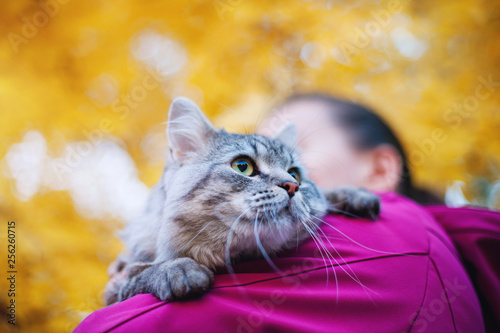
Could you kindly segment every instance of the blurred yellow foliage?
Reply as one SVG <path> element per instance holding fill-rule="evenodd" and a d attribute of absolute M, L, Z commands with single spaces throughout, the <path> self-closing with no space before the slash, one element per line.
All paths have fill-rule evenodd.
<path fill-rule="evenodd" d="M 218 125 L 233 130 L 253 129 L 263 112 L 293 91 L 321 90 L 374 107 L 395 128 L 405 145 L 417 182 L 442 193 L 449 183 L 459 179 L 468 185 L 466 195 L 484 200 L 499 178 L 500 130 L 500 3 L 468 0 L 416 1 L 393 0 L 387 1 L 263 1 L 224 0 L 204 1 L 138 1 L 11 0 L 3 2 L 0 14 L 0 154 L 3 176 L 0 180 L 1 276 L 7 271 L 6 252 L 7 220 L 17 221 L 17 327 L 24 332 L 62 332 L 72 330 L 86 315 L 102 306 L 101 293 L 107 278 L 105 269 L 122 247 L 114 235 L 124 221 L 121 215 L 88 215 L 75 205 L 75 193 L 46 179 L 46 170 L 40 174 L 28 170 L 16 175 L 5 156 L 20 142 L 46 143 L 46 152 L 40 160 L 57 162 L 71 143 L 87 141 L 89 150 L 98 150 L 98 141 L 106 139 L 130 155 L 138 171 L 137 178 L 150 187 L 161 175 L 164 147 L 163 128 L 169 103 L 174 96 L 184 95 L 196 100 Z M 8 303 L 6 278 L 1 278 L 0 305 L 4 310 Z M 1 331 L 13 329 L 4 316 L 0 322 Z M 29 154 L 15 163 L 30 166 Z M 58 173 L 72 173 L 71 167 L 59 166 Z M 87 155 L 82 153 L 76 164 L 83 163 Z M 18 188 L 28 186 L 25 194 Z"/>

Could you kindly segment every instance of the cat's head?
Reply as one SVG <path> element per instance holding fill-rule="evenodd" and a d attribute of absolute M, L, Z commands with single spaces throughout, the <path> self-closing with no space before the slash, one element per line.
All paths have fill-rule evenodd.
<path fill-rule="evenodd" d="M 272 138 L 256 135 L 231 134 L 215 128 L 193 101 L 186 98 L 176 98 L 170 108 L 167 130 L 169 148 L 167 165 L 163 179 L 166 196 L 165 210 L 177 231 L 175 248 L 180 248 L 200 262 L 213 267 L 223 265 L 227 241 L 231 258 L 255 254 L 264 250 L 270 254 L 297 243 L 298 238 L 304 238 L 309 227 L 312 232 L 319 223 L 317 218 L 326 208 L 325 200 L 307 174 L 294 151 L 295 127 L 289 126 Z M 205 262 L 216 261 L 212 266 Z"/>

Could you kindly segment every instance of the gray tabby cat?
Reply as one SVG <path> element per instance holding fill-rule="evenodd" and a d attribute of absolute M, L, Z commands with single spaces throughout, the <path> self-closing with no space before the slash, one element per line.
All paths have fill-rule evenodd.
<path fill-rule="evenodd" d="M 109 273 L 111 277 L 105 292 L 105 303 L 109 304 L 129 298 L 140 293 L 151 293 L 162 300 L 180 299 L 206 292 L 213 282 L 215 269 L 224 267 L 243 258 L 269 257 L 304 240 L 319 227 L 319 219 L 327 212 L 338 212 L 328 202 L 335 203 L 344 212 L 376 218 L 379 210 L 379 198 L 365 190 L 350 188 L 340 188 L 323 195 L 309 178 L 294 151 L 295 127 L 288 126 L 273 138 L 256 135 L 231 134 L 215 128 L 191 100 L 184 98 L 176 98 L 171 105 L 167 130 L 169 148 L 167 164 L 161 179 L 154 188 L 144 213 L 125 228 L 122 237 L 128 252 L 122 255 L 110 266 Z"/>

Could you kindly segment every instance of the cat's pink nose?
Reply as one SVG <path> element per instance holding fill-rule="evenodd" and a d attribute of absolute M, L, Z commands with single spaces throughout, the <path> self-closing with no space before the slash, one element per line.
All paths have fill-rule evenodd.
<path fill-rule="evenodd" d="M 295 192 L 299 191 L 299 184 L 298 184 L 294 182 L 286 181 L 279 186 L 285 189 L 288 193 L 289 197 L 291 198 L 294 196 Z"/>

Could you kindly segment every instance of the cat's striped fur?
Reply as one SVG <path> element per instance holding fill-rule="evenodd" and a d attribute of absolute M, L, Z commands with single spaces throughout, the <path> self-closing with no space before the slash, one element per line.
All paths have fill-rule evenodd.
<path fill-rule="evenodd" d="M 284 249 L 289 248 L 308 237 L 308 232 L 314 232 L 318 223 L 309 223 L 313 217 L 320 218 L 328 209 L 327 199 L 309 179 L 294 150 L 294 128 L 289 126 L 273 138 L 256 135 L 231 134 L 215 128 L 192 101 L 185 98 L 177 98 L 172 102 L 167 129 L 169 145 L 168 160 L 161 181 L 154 187 L 148 206 L 143 215 L 129 224 L 123 232 L 123 238 L 127 250 L 111 267 L 112 278 L 107 287 L 105 297 L 108 304 L 128 298 L 139 293 L 151 293 L 163 300 L 181 298 L 205 292 L 212 285 L 213 271 L 243 258 L 269 257 Z M 249 158 L 253 163 L 257 173 L 250 176 L 244 175 L 232 169 L 232 162 L 239 157 Z M 378 209 L 378 200 L 366 191 L 359 193 L 358 211 L 370 206 L 368 213 Z M 297 183 L 298 190 L 291 194 L 283 187 L 284 183 Z M 300 173 L 300 182 L 289 173 L 290 168 Z"/>

